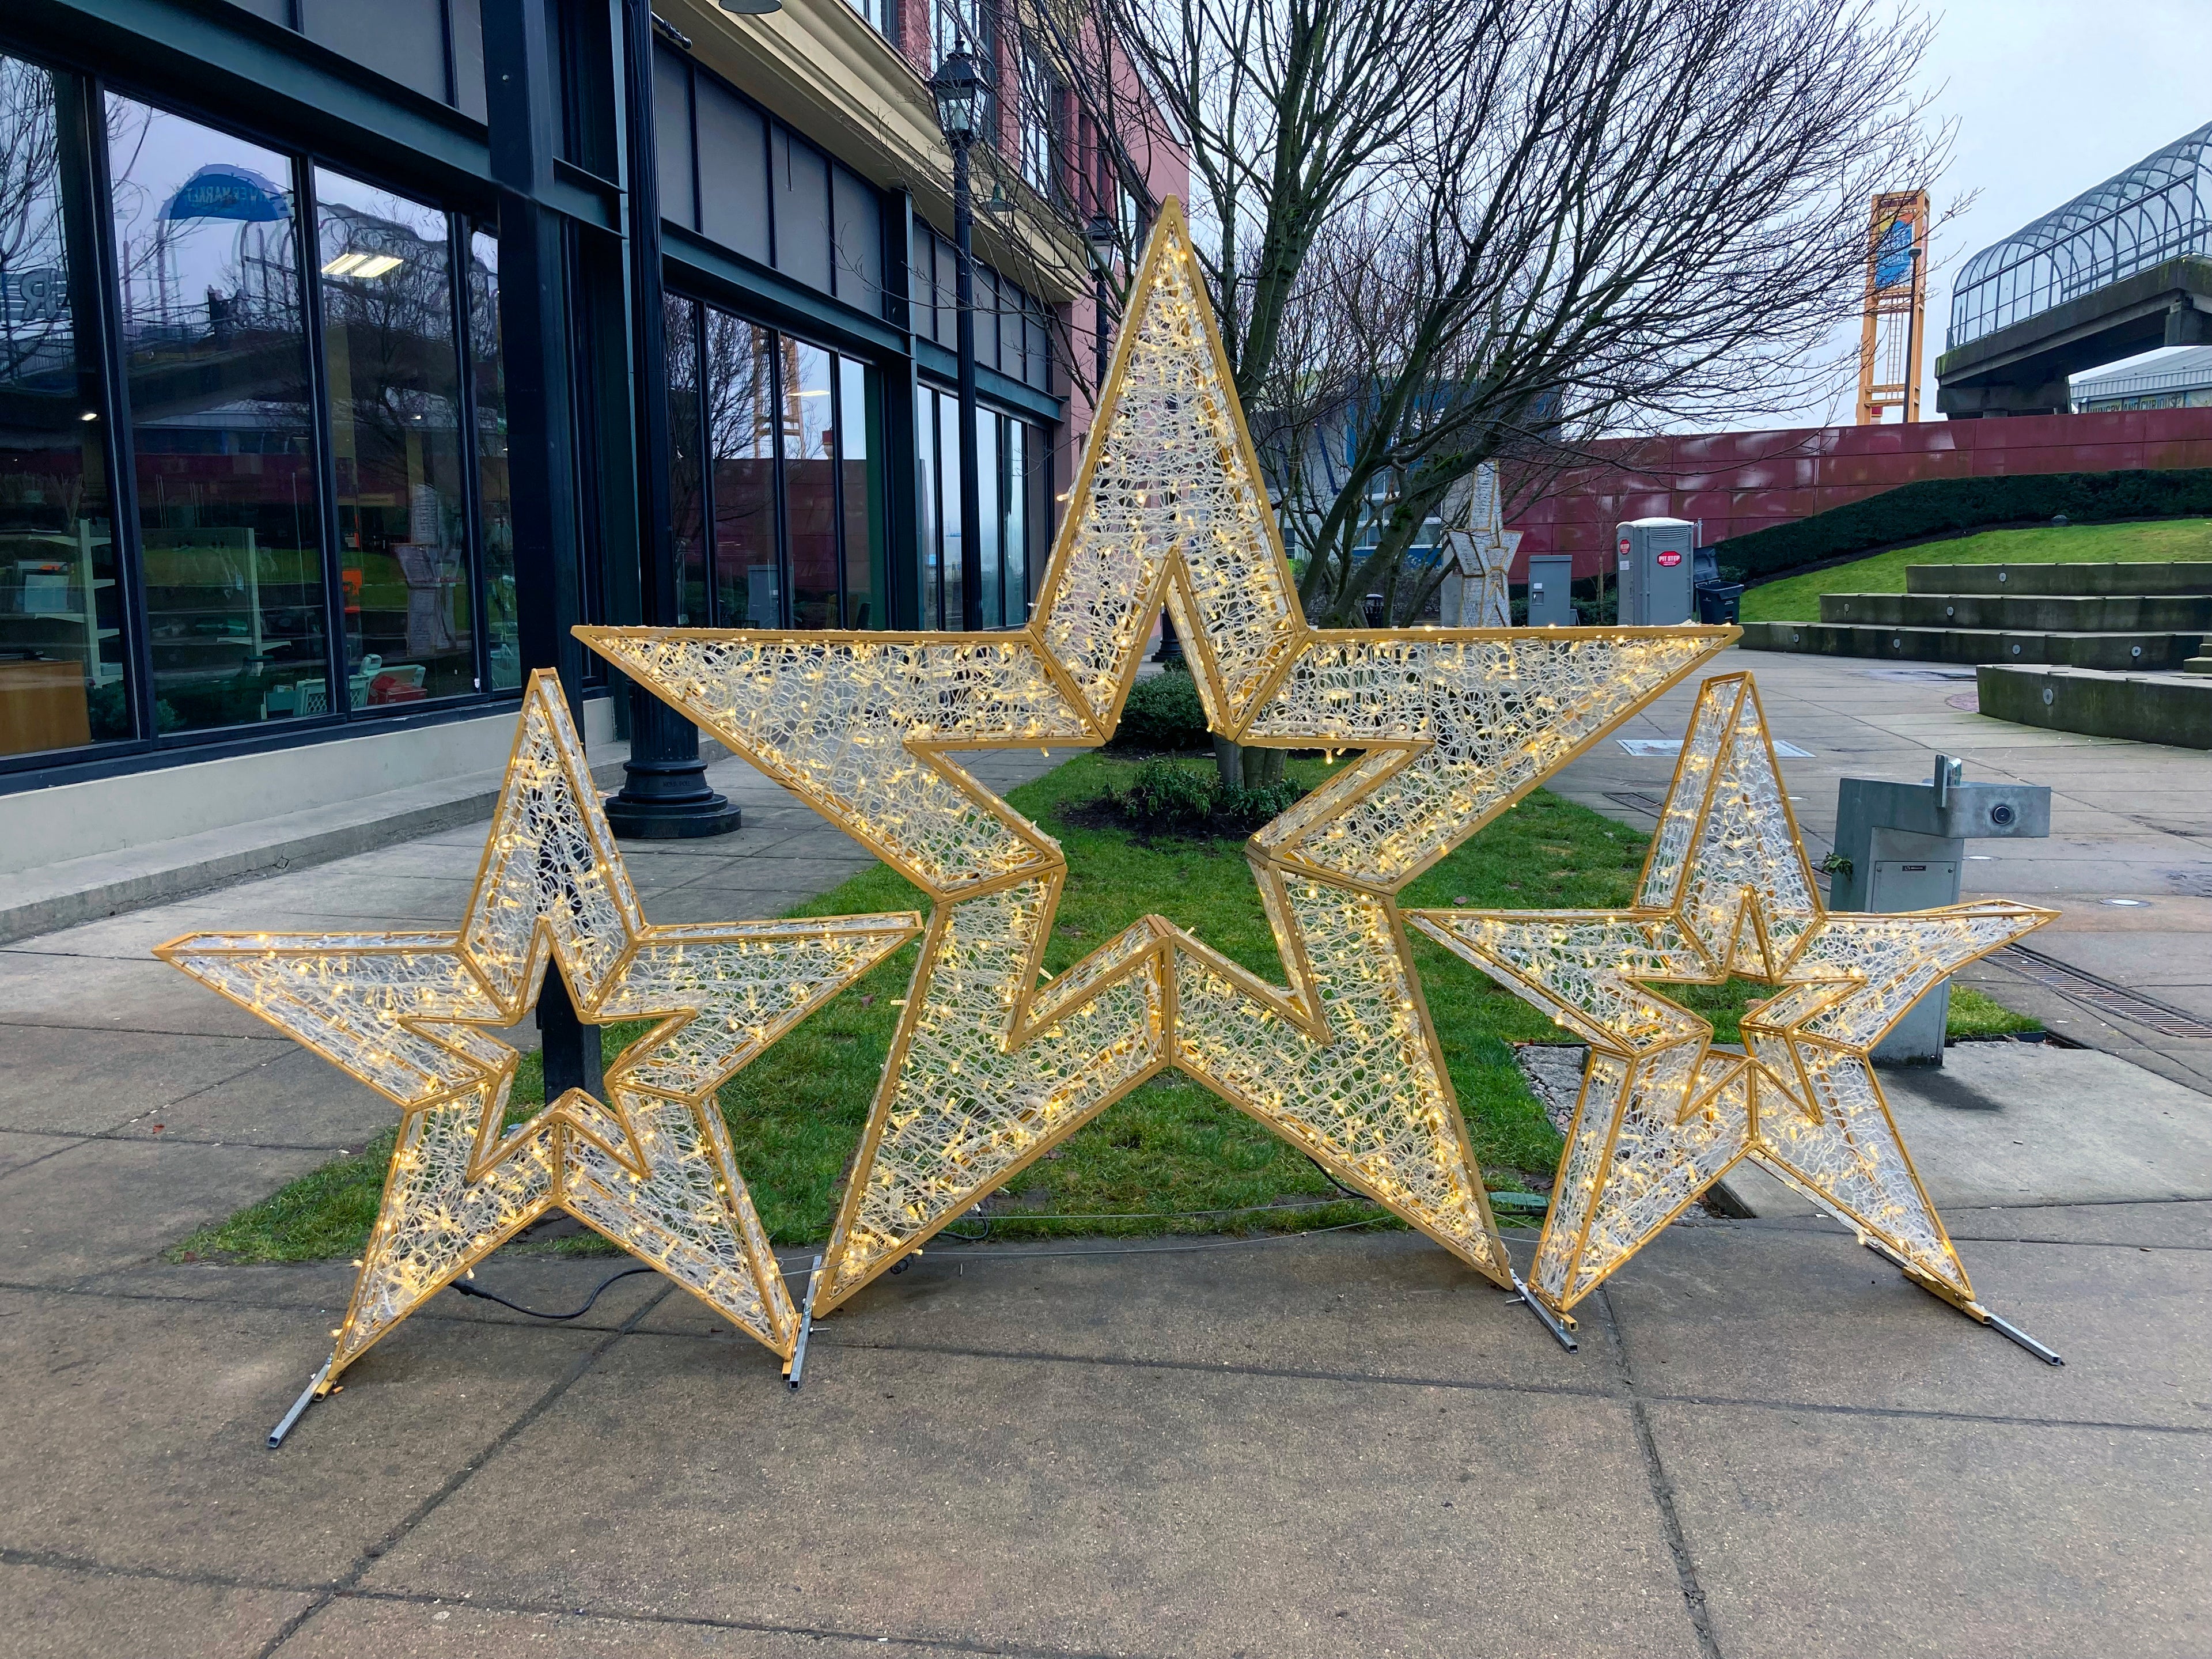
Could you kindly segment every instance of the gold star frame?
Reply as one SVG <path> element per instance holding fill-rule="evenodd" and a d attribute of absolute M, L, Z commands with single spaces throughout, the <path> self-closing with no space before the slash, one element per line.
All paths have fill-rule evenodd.
<path fill-rule="evenodd" d="M 579 629 L 588 646 L 793 792 L 929 894 L 932 908 L 915 977 L 818 1277 L 814 1310 L 833 1309 L 1138 1085 L 1170 1066 L 1182 1070 L 1503 1285 L 1513 1282 L 1414 972 L 1395 893 L 1528 790 L 1736 636 L 1735 629 L 1317 630 L 1306 625 L 1176 203 L 1162 212 L 1139 271 L 1082 467 L 1029 624 L 994 635 Z M 954 749 L 1099 744 L 1112 735 L 1160 607 L 1171 611 L 1213 731 L 1243 744 L 1368 751 L 1251 839 L 1247 849 L 1289 981 L 1272 986 L 1158 916 L 1146 916 L 1056 979 L 1041 968 L 1066 866 L 1058 844 L 950 760 Z"/>
<path fill-rule="evenodd" d="M 458 933 L 192 934 L 159 946 L 155 953 L 386 1097 L 403 1114 L 378 1218 L 319 1392 L 429 1297 L 543 1214 L 563 1210 L 672 1278 L 787 1360 L 799 1322 L 731 1151 L 714 1091 L 769 1044 L 921 931 L 915 913 L 705 926 L 648 926 L 605 817 L 556 676 L 542 670 L 531 678 L 507 770 L 464 922 Z M 616 1021 L 650 1021 L 650 1028 L 606 1066 L 604 1099 L 572 1089 L 513 1128 L 506 1124 L 518 1053 L 494 1035 L 532 1012 L 548 970 L 558 972 L 586 1030 Z"/>
<path fill-rule="evenodd" d="M 1880 1245 L 1917 1284 L 1990 1323 L 1913 1167 L 1869 1061 L 1870 1051 L 1919 999 L 1958 968 L 2049 921 L 2056 913 L 2006 901 L 1982 901 L 1905 915 L 1827 913 L 1807 864 L 1752 677 L 1739 673 L 1704 684 L 1632 908 L 1615 912 L 1415 911 L 1410 922 L 1584 1039 L 1591 1052 L 1555 1195 L 1529 1277 L 1529 1290 L 1563 1317 L 1738 1162 L 1748 1158 Z M 1707 1021 L 1646 988 L 1646 982 L 1720 983 L 1737 974 L 1781 988 L 1740 1020 L 1745 1052 L 1717 1048 Z"/>

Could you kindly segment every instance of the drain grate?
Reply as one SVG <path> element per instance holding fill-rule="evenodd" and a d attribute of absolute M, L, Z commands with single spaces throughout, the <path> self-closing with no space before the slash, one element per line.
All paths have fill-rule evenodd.
<path fill-rule="evenodd" d="M 1643 792 L 1626 791 L 1623 792 L 1606 792 L 1606 798 L 1619 804 L 1656 817 L 1664 815 L 1665 799 Z"/>
<path fill-rule="evenodd" d="M 2118 986 L 2023 945 L 2013 944 L 1996 953 L 1996 958 L 2032 980 L 2091 1010 L 2127 1020 L 2166 1036 L 2187 1038 L 2212 1038 L 2212 1023 L 2123 987 Z"/>

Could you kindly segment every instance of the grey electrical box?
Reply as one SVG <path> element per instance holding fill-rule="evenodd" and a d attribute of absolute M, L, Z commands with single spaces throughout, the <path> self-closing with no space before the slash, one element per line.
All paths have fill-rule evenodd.
<path fill-rule="evenodd" d="M 1672 626 L 1694 621 L 1694 556 L 1697 526 L 1692 521 L 1665 518 L 1649 518 L 1616 525 L 1616 570 L 1619 584 L 1619 622 L 1629 626 Z"/>
<path fill-rule="evenodd" d="M 1960 902 L 1966 839 L 2048 837 L 2051 791 L 2045 787 L 2006 782 L 1963 782 L 1960 763 L 1938 755 L 1932 780 L 1919 784 L 1856 778 L 1840 779 L 1836 843 L 1838 865 L 1832 878 L 1828 909 L 1890 914 L 1932 908 Z M 1949 997 L 1948 979 L 1923 996 L 1873 1053 L 1885 1063 L 1942 1065 Z"/>
<path fill-rule="evenodd" d="M 1577 618 L 1571 602 L 1572 557 L 1565 555 L 1534 555 L 1528 560 L 1528 623 L 1531 626 L 1575 626 Z"/>

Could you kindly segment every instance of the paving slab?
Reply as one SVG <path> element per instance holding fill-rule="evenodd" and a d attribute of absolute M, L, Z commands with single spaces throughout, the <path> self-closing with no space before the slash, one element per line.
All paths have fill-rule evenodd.
<path fill-rule="evenodd" d="M 2212 1489 L 2212 1436 L 1905 1419 L 1869 1425 L 1824 1413 L 1655 1404 L 1647 1410 L 1720 1655 L 1820 1659 L 2079 1659 L 2085 1654 L 2124 1654 L 2130 1659 L 2197 1659 L 2212 1645 L 2212 1532 L 2203 1522 Z"/>
<path fill-rule="evenodd" d="M 0 1176 L 3 1176 L 21 1166 L 44 1159 L 82 1143 L 81 1137 L 58 1133 L 39 1133 L 0 1130 Z"/>
<path fill-rule="evenodd" d="M 1594 1391 L 1607 1386 L 1605 1376 L 1566 1358 L 1537 1321 L 1494 1285 L 1420 1235 L 1395 1231 L 1246 1241 L 1057 1241 L 929 1249 L 905 1273 L 884 1277 L 817 1324 L 812 1366 L 835 1369 L 848 1349 L 891 1349 L 915 1355 L 987 1355 L 1366 1378 L 1409 1384 Z M 640 1328 L 645 1332 L 710 1330 L 714 1316 L 692 1300 L 670 1298 Z"/>
<path fill-rule="evenodd" d="M 278 1043 L 288 1042 L 263 1022 L 149 955 L 122 958 L 13 950 L 0 951 L 0 1027 L 47 1025 L 83 1032 L 131 1030 L 190 1037 L 232 1036 Z M 11 1052 L 18 1039 L 10 1033 L 3 1037 Z"/>
<path fill-rule="evenodd" d="M 0 1176 L 0 1283 L 54 1285 L 150 1259 L 198 1227 L 222 1219 L 327 1161 L 328 1152 L 313 1149 L 276 1149 L 148 1139 L 92 1139 Z"/>
<path fill-rule="evenodd" d="M 343 1312 L 334 1302 L 323 1324 L 290 1312 L 36 1292 L 0 1291 L 0 1409 L 11 1431 L 0 1439 L 0 1486 L 11 1495 L 0 1515 L 0 1548 L 132 1571 L 213 1575 L 267 1583 L 312 1584 L 340 1577 L 571 1370 L 605 1334 L 475 1322 L 397 1332 L 340 1393 L 315 1409 L 313 1456 L 270 1453 L 265 1435 L 328 1353 L 328 1328 Z"/>
<path fill-rule="evenodd" d="M 50 1659 L 118 1659 L 118 1656 L 254 1654 L 275 1641 L 288 1623 L 313 1604 L 312 1591 L 83 1570 L 16 1560 L 0 1562 L 0 1650 Z"/>
<path fill-rule="evenodd" d="M 550 1652 L 586 1659 L 608 1655 L 614 1659 L 944 1659 L 944 1647 L 814 1631 L 769 1631 L 726 1622 L 599 1617 L 550 1609 L 494 1609 L 428 1598 L 397 1599 L 349 1595 L 319 1609 L 275 1651 L 276 1659 L 357 1659 L 365 1653 L 392 1659 L 538 1659 Z"/>
<path fill-rule="evenodd" d="M 635 1338 L 625 1340 L 363 1577 L 363 1587 L 606 1613 L 641 1610 L 1025 1650 L 1223 1655 L 1696 1653 L 1670 1552 L 1651 1506 L 1631 1413 L 1626 1404 L 1129 1368 L 850 1352 L 799 1393 L 732 1380 L 714 1344 Z M 1572 1480 L 1531 1479 L 1571 1458 Z M 1506 1490 L 1516 1496 L 1510 1525 L 1496 1507 Z"/>
<path fill-rule="evenodd" d="M 1827 1406 L 1845 1410 L 1961 1413 L 2023 1420 L 2114 1423 L 2212 1432 L 2212 1346 L 2191 1339 L 2212 1322 L 2212 1265 L 2200 1251 L 1974 1242 L 1959 1249 L 1983 1302 L 2064 1356 L 2066 1364 L 2051 1368 L 1911 1283 L 1839 1227 L 1797 1229 L 1748 1223 L 1718 1223 L 1663 1234 L 1612 1279 L 1603 1291 L 1638 1389 L 1650 1395 Z"/>
<path fill-rule="evenodd" d="M 0 1065 L 0 1127 L 29 1131 L 93 1133 L 112 1129 L 145 1113 L 162 1111 L 173 1103 L 240 1078 L 278 1057 L 272 1045 L 245 1036 L 198 1036 L 125 1030 L 88 1033 L 79 1028 L 20 1024 L 5 1030 L 5 1065 Z"/>
<path fill-rule="evenodd" d="M 330 1155 L 353 1151 L 398 1121 L 399 1110 L 392 1102 L 317 1056 L 288 1043 L 270 1054 L 267 1045 L 256 1043 L 253 1063 L 240 1073 L 157 1106 L 147 1106 L 112 1133 L 128 1136 L 324 1149 Z"/>

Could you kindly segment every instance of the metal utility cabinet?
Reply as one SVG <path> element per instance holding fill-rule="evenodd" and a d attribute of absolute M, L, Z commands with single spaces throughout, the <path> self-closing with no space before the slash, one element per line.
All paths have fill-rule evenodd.
<path fill-rule="evenodd" d="M 2045 838 L 2050 833 L 2050 788 L 2008 782 L 1963 782 L 1962 763 L 1938 755 L 1932 780 L 1919 784 L 1848 777 L 1839 781 L 1835 866 L 1828 902 L 1829 910 L 1894 914 L 1936 908 L 1960 902 L 1966 840 L 1972 838 Z M 1922 998 L 1875 1051 L 1875 1060 L 1895 1064 L 1942 1064 L 1949 996 L 1948 978 Z"/>
<path fill-rule="evenodd" d="M 1533 555 L 1528 560 L 1528 626 L 1574 626 L 1577 619 L 1571 601 L 1572 556 L 1564 555 Z"/>
<path fill-rule="evenodd" d="M 1695 621 L 1694 556 L 1697 526 L 1692 521 L 1668 518 L 1648 518 L 1616 525 L 1616 551 L 1620 623 L 1632 626 L 1673 626 Z"/>

